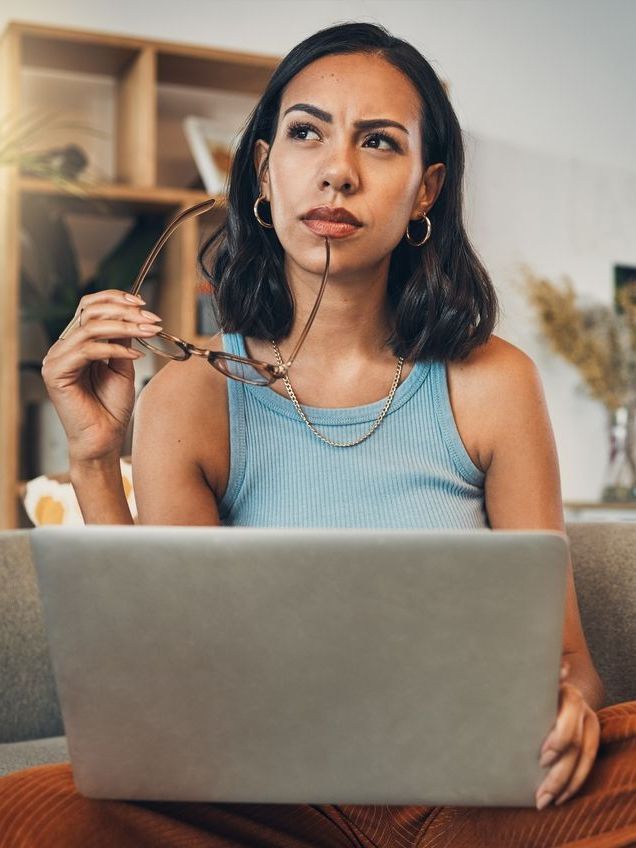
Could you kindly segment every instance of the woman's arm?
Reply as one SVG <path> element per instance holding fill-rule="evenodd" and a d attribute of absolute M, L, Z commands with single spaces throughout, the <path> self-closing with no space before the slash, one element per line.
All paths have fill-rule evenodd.
<path fill-rule="evenodd" d="M 217 453 L 221 465 L 223 458 L 223 416 L 226 412 L 225 378 L 206 363 L 189 360 L 185 362 L 169 362 L 156 374 L 139 395 L 135 405 L 132 452 L 133 481 L 139 524 L 170 525 L 220 525 L 216 498 L 202 467 L 215 464 L 214 457 Z M 118 454 L 104 459 L 71 464 L 70 476 L 86 524 L 133 524 L 123 485 Z"/>
<path fill-rule="evenodd" d="M 494 336 L 478 355 L 481 364 L 478 377 L 483 414 L 480 419 L 483 457 L 485 456 L 485 495 L 487 511 L 492 529 L 551 529 L 565 532 L 561 496 L 558 458 L 540 377 L 532 360 L 521 350 Z M 605 703 L 604 687 L 594 667 L 581 624 L 571 563 L 568 559 L 562 662 L 557 718 L 541 746 L 540 765 L 549 769 L 536 793 L 537 808 L 541 809 L 550 803 L 561 804 L 576 793 L 585 781 L 595 761 L 600 739 L 600 724 L 596 711 Z M 564 660 L 569 668 L 564 672 Z"/>
<path fill-rule="evenodd" d="M 71 463 L 69 477 L 76 494 L 85 524 L 134 524 L 126 498 L 121 471 L 119 454 L 111 458 Z"/>
<path fill-rule="evenodd" d="M 211 368 L 207 362 L 197 362 L 194 357 L 186 361 L 168 362 L 143 389 L 136 403 L 132 447 L 133 483 L 140 524 L 169 525 L 220 525 L 216 496 L 203 470 L 222 463 L 225 405 L 225 377 Z"/>
<path fill-rule="evenodd" d="M 486 471 L 485 486 L 486 509 L 492 529 L 552 529 L 565 532 L 557 451 L 539 373 L 532 359 L 519 349 L 496 336 L 479 351 L 474 363 L 475 375 L 478 379 L 483 412 L 481 416 Z M 593 664 L 582 627 L 574 583 L 572 565 L 569 560 L 567 570 L 567 589 L 564 628 L 563 657 L 570 665 L 569 681 L 580 689 L 592 709 L 600 709 L 605 699 L 604 687 Z"/>

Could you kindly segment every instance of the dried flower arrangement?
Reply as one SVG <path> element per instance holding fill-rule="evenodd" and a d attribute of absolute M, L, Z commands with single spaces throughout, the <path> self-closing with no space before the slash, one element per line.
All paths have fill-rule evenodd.
<path fill-rule="evenodd" d="M 565 275 L 563 285 L 559 286 L 549 280 L 534 273 L 527 265 L 522 265 L 522 272 L 525 291 L 530 302 L 537 312 L 541 328 L 553 350 L 577 368 L 590 395 L 603 403 L 610 412 L 622 407 L 630 407 L 636 404 L 636 279 L 622 286 L 616 297 L 618 307 L 596 303 L 583 304 L 579 302 L 571 278 Z"/>

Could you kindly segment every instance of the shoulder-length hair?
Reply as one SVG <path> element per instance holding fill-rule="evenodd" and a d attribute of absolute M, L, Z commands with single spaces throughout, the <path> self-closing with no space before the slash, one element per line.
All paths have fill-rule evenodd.
<path fill-rule="evenodd" d="M 211 285 L 214 311 L 221 330 L 262 339 L 282 340 L 290 333 L 293 317 L 293 299 L 284 272 L 284 252 L 274 230 L 262 228 L 252 212 L 268 157 L 258 175 L 252 159 L 256 139 L 262 138 L 271 145 L 276 134 L 282 91 L 294 76 L 312 62 L 326 55 L 358 52 L 379 55 L 407 76 L 420 94 L 423 165 L 441 162 L 446 166 L 446 176 L 438 198 L 428 213 L 432 228 L 430 239 L 421 247 L 411 246 L 404 237 L 391 253 L 387 294 L 393 319 L 392 331 L 386 342 L 395 354 L 409 360 L 432 358 L 447 360 L 465 359 L 472 350 L 489 339 L 498 318 L 498 300 L 490 277 L 471 245 L 464 229 L 462 214 L 462 184 L 464 168 L 464 152 L 461 129 L 446 92 L 430 63 L 412 45 L 391 35 L 383 26 L 357 21 L 320 30 L 293 48 L 276 68 L 264 92 L 243 128 L 227 181 L 227 214 L 223 225 L 199 246 L 197 270 Z M 210 269 L 206 265 L 206 254 L 216 246 Z"/>

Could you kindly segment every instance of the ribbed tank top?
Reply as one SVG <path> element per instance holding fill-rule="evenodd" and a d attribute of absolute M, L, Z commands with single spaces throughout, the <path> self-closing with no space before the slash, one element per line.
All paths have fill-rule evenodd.
<path fill-rule="evenodd" d="M 450 405 L 444 361 L 420 359 L 397 389 L 388 412 L 373 435 L 356 446 L 344 448 L 331 446 L 317 437 L 300 417 L 292 401 L 267 387 L 254 386 L 227 379 L 230 441 L 230 468 L 227 488 L 218 505 L 221 522 L 225 525 L 276 527 L 488 528 L 484 497 L 484 473 L 474 465 L 461 440 Z M 366 433 L 385 405 L 387 397 L 369 404 L 343 408 L 326 408 L 301 405 L 309 421 L 327 437 L 337 442 L 351 441 Z M 243 334 L 227 333 L 223 335 L 224 351 L 247 356 Z"/>

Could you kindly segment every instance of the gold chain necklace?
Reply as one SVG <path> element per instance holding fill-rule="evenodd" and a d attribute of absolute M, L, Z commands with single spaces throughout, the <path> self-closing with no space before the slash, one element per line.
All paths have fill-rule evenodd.
<path fill-rule="evenodd" d="M 374 422 L 370 430 L 360 438 L 352 442 L 340 443 L 331 440 L 319 433 L 309 421 L 305 415 L 298 401 L 287 376 L 282 377 L 288 393 L 299 415 L 315 435 L 326 443 L 336 447 L 348 447 L 356 445 L 368 438 L 377 428 L 388 411 L 392 401 L 400 379 L 404 357 L 399 357 L 396 372 L 390 392 L 384 407 L 379 416 Z M 279 366 L 284 364 L 279 350 L 274 339 L 272 342 Z"/>

